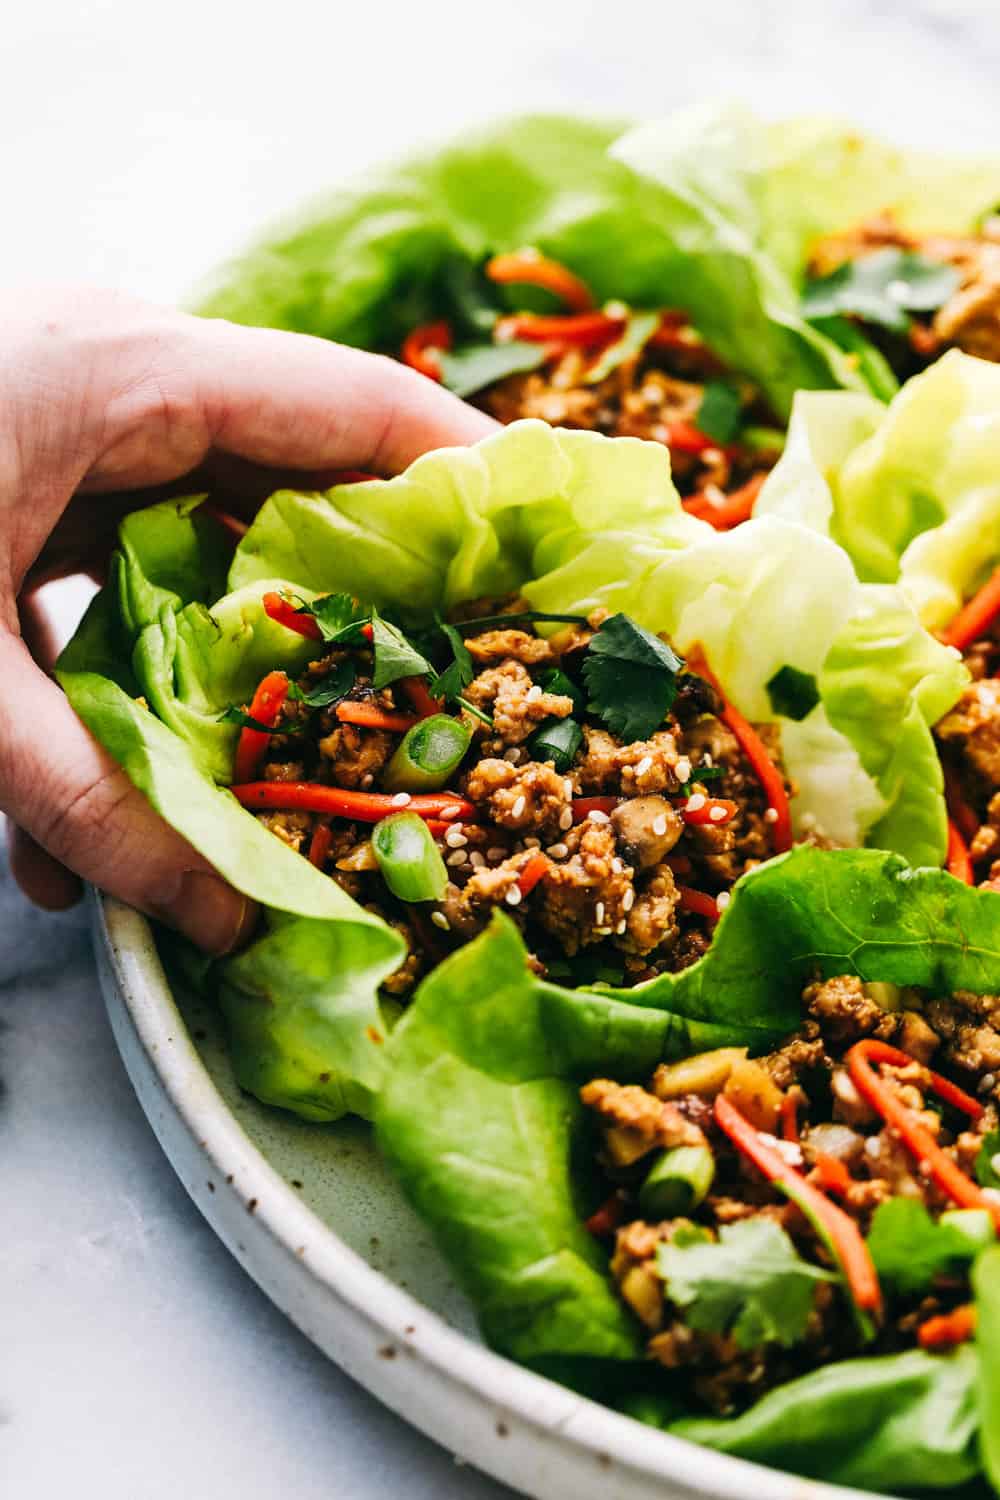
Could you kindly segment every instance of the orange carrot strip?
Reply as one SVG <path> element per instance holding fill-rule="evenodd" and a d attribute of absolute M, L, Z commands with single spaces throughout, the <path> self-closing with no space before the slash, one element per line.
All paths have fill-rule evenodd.
<path fill-rule="evenodd" d="M 554 293 L 574 312 L 581 313 L 593 309 L 594 301 L 589 288 L 582 280 L 562 264 L 541 255 L 536 250 L 527 249 L 496 256 L 487 262 L 485 269 L 487 277 L 498 284 L 513 284 L 537 286 Z"/>
<path fill-rule="evenodd" d="M 519 313 L 501 318 L 495 327 L 494 336 L 498 342 L 520 340 L 589 348 L 619 338 L 624 330 L 627 321 L 622 317 L 613 317 L 601 312 L 586 312 L 577 314 L 549 316 L 531 313 Z"/>
<path fill-rule="evenodd" d="M 546 874 L 549 867 L 549 860 L 543 853 L 539 852 L 532 856 L 521 872 L 516 883 L 522 897 L 526 897 Z"/>
<path fill-rule="evenodd" d="M 962 652 L 985 632 L 1000 612 L 1000 569 L 999 567 L 977 593 L 967 602 L 942 634 L 943 641 Z"/>
<path fill-rule="evenodd" d="M 952 1348 L 970 1339 L 976 1330 L 976 1310 L 974 1304 L 964 1304 L 945 1314 L 932 1317 L 919 1326 L 917 1337 L 920 1347 L 926 1350 L 934 1350 Z"/>
<path fill-rule="evenodd" d="M 312 835 L 308 852 L 308 860 L 317 868 L 322 869 L 329 854 L 332 843 L 332 831 L 328 823 L 318 823 L 315 828 Z"/>
<path fill-rule="evenodd" d="M 968 848 L 955 822 L 949 817 L 947 825 L 947 849 L 945 867 L 950 874 L 970 886 L 974 884 L 974 874 Z"/>
<path fill-rule="evenodd" d="M 276 592 L 266 592 L 261 599 L 266 616 L 308 639 L 319 640 L 323 637 L 319 625 L 313 617 L 298 610 L 295 605 Z"/>
<path fill-rule="evenodd" d="M 374 823 L 404 808 L 421 816 L 449 822 L 457 818 L 471 819 L 475 812 L 474 805 L 453 792 L 414 794 L 405 805 L 389 794 L 353 791 L 311 782 L 253 782 L 231 786 L 230 790 L 242 805 L 251 809 L 305 810 L 363 822 Z"/>
<path fill-rule="evenodd" d="M 384 710 L 369 701 L 345 700 L 336 705 L 335 711 L 336 717 L 343 723 L 386 730 L 392 732 L 404 733 L 420 721 L 416 715 L 399 714 Z"/>
<path fill-rule="evenodd" d="M 438 700 L 432 697 L 422 677 L 412 676 L 399 680 L 399 686 L 409 699 L 412 706 L 419 718 L 426 718 L 441 712 L 442 700 Z"/>
<path fill-rule="evenodd" d="M 263 724 L 274 726 L 287 699 L 290 681 L 284 672 L 276 671 L 268 674 L 258 686 L 248 710 L 249 716 Z M 245 782 L 254 778 L 267 751 L 271 737 L 268 732 L 245 726 L 240 733 L 234 760 L 234 781 Z"/>
<path fill-rule="evenodd" d="M 767 472 L 761 472 L 727 495 L 722 503 L 714 504 L 705 494 L 697 494 L 683 501 L 684 508 L 688 513 L 708 522 L 718 530 L 728 530 L 750 519 L 756 499 L 767 477 Z"/>
<path fill-rule="evenodd" d="M 708 797 L 697 793 L 704 798 L 701 803 L 692 808 L 690 804 L 693 799 L 681 804 L 679 810 L 685 823 L 696 826 L 722 826 L 731 820 L 738 810 L 738 803 L 729 799 Z"/>
<path fill-rule="evenodd" d="M 402 361 L 428 378 L 440 382 L 442 377 L 439 354 L 452 348 L 451 329 L 446 321 L 441 320 L 420 326 L 412 330 L 404 341 L 401 352 Z"/>
<path fill-rule="evenodd" d="M 704 917 L 714 924 L 719 920 L 720 914 L 715 897 L 680 884 L 677 888 L 679 895 L 679 903 L 682 909 Z"/>
<path fill-rule="evenodd" d="M 844 1196 L 852 1185 L 852 1179 L 845 1165 L 840 1160 L 826 1153 L 817 1153 L 814 1162 L 814 1170 L 824 1191 Z"/>

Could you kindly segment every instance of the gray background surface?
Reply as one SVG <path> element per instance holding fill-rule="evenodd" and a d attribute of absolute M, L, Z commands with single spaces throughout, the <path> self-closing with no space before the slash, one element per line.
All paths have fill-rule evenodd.
<path fill-rule="evenodd" d="M 935 0 L 874 4 L 862 0 L 620 1 L 511 0 L 490 8 L 451 0 L 249 3 L 36 0 L 5 12 L 0 57 L 1 281 L 95 280 L 173 301 L 261 222 L 347 172 L 480 119 L 526 107 L 655 114 L 713 93 L 744 98 L 768 113 L 832 110 L 901 140 L 1000 151 L 1000 22 L 994 5 Z M 480 1500 L 506 1493 L 404 1426 L 324 1360 L 267 1303 L 201 1221 L 166 1163 L 131 1093 L 101 1009 L 83 914 L 49 917 L 24 906 L 0 863 L 0 1490 L 4 1495 L 114 1500 L 259 1500 L 268 1495 L 365 1500 L 393 1496 Z"/>

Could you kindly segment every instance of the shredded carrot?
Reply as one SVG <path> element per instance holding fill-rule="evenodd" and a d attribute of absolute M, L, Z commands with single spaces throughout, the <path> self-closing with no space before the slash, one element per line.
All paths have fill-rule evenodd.
<path fill-rule="evenodd" d="M 704 917 L 714 924 L 719 920 L 720 914 L 715 897 L 683 885 L 678 885 L 679 903 L 682 909 Z"/>
<path fill-rule="evenodd" d="M 799 1093 L 794 1087 L 786 1092 L 782 1100 L 780 1111 L 782 1138 L 788 1142 L 797 1144 L 799 1140 L 798 1115 Z"/>
<path fill-rule="evenodd" d="M 947 825 L 947 849 L 945 867 L 950 874 L 970 886 L 974 884 L 974 874 L 968 848 L 955 822 L 949 817 Z"/>
<path fill-rule="evenodd" d="M 319 640 L 323 637 L 318 623 L 312 616 L 302 612 L 290 601 L 284 598 L 278 592 L 266 592 L 262 598 L 262 604 L 266 615 L 276 622 L 309 639 Z"/>
<path fill-rule="evenodd" d="M 680 805 L 680 813 L 685 823 L 696 826 L 723 826 L 731 820 L 738 810 L 738 803 L 729 799 L 707 797 L 702 794 L 697 794 Z M 691 803 L 696 800 L 696 796 L 702 796 L 702 801 L 693 807 Z"/>
<path fill-rule="evenodd" d="M 258 686 L 248 710 L 249 716 L 263 725 L 274 726 L 288 697 L 289 679 L 284 672 L 276 671 L 268 674 Z M 244 726 L 239 736 L 234 761 L 234 781 L 239 782 L 250 781 L 255 777 L 269 746 L 270 736 L 268 732 Z"/>
<path fill-rule="evenodd" d="M 618 796 L 594 796 L 574 799 L 572 803 L 573 820 L 575 824 L 583 823 L 593 811 L 608 816 L 626 799 Z"/>
<path fill-rule="evenodd" d="M 441 320 L 419 326 L 411 331 L 403 343 L 400 357 L 405 364 L 431 379 L 440 382 L 442 377 L 439 354 L 450 350 L 452 343 L 451 329 L 447 321 Z"/>
<path fill-rule="evenodd" d="M 253 809 L 303 810 L 370 823 L 374 823 L 404 809 L 424 817 L 450 822 L 456 818 L 471 819 L 475 812 L 473 805 L 453 792 L 415 794 L 404 803 L 399 800 L 400 795 L 354 791 L 310 782 L 252 782 L 229 788 L 241 805 Z"/>
<path fill-rule="evenodd" d="M 487 277 L 498 284 L 512 284 L 537 286 L 554 293 L 574 312 L 581 313 L 593 309 L 594 301 L 590 290 L 582 280 L 560 263 L 543 256 L 533 249 L 527 249 L 496 256 L 487 262 L 485 269 Z"/>
<path fill-rule="evenodd" d="M 972 1304 L 964 1304 L 945 1314 L 932 1317 L 920 1325 L 917 1335 L 919 1346 L 926 1350 L 948 1349 L 967 1341 L 974 1335 L 976 1327 L 976 1307 Z"/>
<path fill-rule="evenodd" d="M 946 800 L 949 814 L 965 841 L 969 844 L 975 837 L 981 823 L 975 812 L 965 799 L 958 775 L 951 766 L 943 766 Z"/>
<path fill-rule="evenodd" d="M 618 1193 L 613 1193 L 585 1222 L 585 1227 L 594 1237 L 602 1238 L 610 1236 L 622 1221 L 624 1205 Z"/>
<path fill-rule="evenodd" d="M 419 718 L 425 718 L 440 713 L 442 708 L 442 700 L 438 700 L 432 697 L 422 677 L 412 676 L 400 680 L 398 685 L 409 699 L 412 706 Z"/>
<path fill-rule="evenodd" d="M 624 332 L 625 318 L 613 317 L 601 312 L 585 312 L 571 315 L 543 315 L 531 313 L 518 313 L 500 319 L 493 334 L 498 342 L 520 340 L 576 347 L 591 348 L 618 338 Z"/>
<path fill-rule="evenodd" d="M 1000 1205 L 993 1203 L 944 1151 L 919 1118 L 899 1097 L 876 1072 L 874 1065 L 881 1063 L 896 1067 L 911 1067 L 914 1060 L 905 1052 L 872 1038 L 867 1038 L 853 1045 L 845 1056 L 849 1074 L 859 1093 L 886 1121 L 917 1162 L 920 1172 L 934 1181 L 945 1194 L 962 1207 L 986 1209 L 1000 1227 Z M 984 1108 L 977 1100 L 937 1073 L 925 1068 L 923 1074 L 927 1087 L 946 1103 L 975 1120 L 981 1117 Z"/>
<path fill-rule="evenodd" d="M 942 634 L 944 643 L 963 651 L 984 633 L 993 623 L 1000 611 L 1000 567 L 973 597 L 967 602 Z"/>
<path fill-rule="evenodd" d="M 420 721 L 418 716 L 387 711 L 370 702 L 353 700 L 343 700 L 336 706 L 335 715 L 343 723 L 386 730 L 391 732 L 404 733 Z"/>
<path fill-rule="evenodd" d="M 322 869 L 329 854 L 332 843 L 332 831 L 328 823 L 318 823 L 315 828 L 312 835 L 308 852 L 308 860 L 317 868 Z"/>
<path fill-rule="evenodd" d="M 828 1153 L 817 1152 L 814 1159 L 814 1169 L 820 1185 L 824 1191 L 834 1193 L 839 1196 L 845 1196 L 852 1184 L 852 1178 L 843 1162 Z"/>
<path fill-rule="evenodd" d="M 791 820 L 788 799 L 782 775 L 771 759 L 761 738 L 753 727 L 726 698 L 718 680 L 712 672 L 702 648 L 695 644 L 687 654 L 687 664 L 690 670 L 708 681 L 722 699 L 723 707 L 720 717 L 734 735 L 764 790 L 768 804 L 776 817 L 771 827 L 771 839 L 775 853 L 785 852 L 792 847 Z"/>
<path fill-rule="evenodd" d="M 706 521 L 719 530 L 728 530 L 750 519 L 754 505 L 767 476 L 766 471 L 754 476 L 743 485 L 729 493 L 720 503 L 715 503 L 705 494 L 697 494 L 683 501 L 685 510 L 699 519 Z"/>
<path fill-rule="evenodd" d="M 517 886 L 522 897 L 526 897 L 546 874 L 549 868 L 549 861 L 545 854 L 537 851 L 524 867 L 517 880 Z"/>
<path fill-rule="evenodd" d="M 866 1243 L 854 1221 L 794 1168 L 769 1144 L 723 1093 L 714 1100 L 714 1112 L 717 1123 L 737 1149 L 771 1182 L 795 1202 L 826 1237 L 840 1265 L 854 1301 L 859 1308 L 877 1314 L 881 1308 L 881 1293 L 877 1273 Z"/>

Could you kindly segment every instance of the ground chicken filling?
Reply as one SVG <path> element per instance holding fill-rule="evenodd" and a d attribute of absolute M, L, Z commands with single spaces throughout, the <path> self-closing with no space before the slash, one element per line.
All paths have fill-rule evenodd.
<path fill-rule="evenodd" d="M 338 788 L 353 794 L 384 793 L 387 768 L 415 717 L 400 684 L 373 691 L 371 647 L 325 649 L 302 675 L 279 713 L 256 772 L 259 796 L 243 795 L 260 820 L 272 833 L 319 866 L 353 898 L 394 925 L 408 944 L 408 958 L 384 986 L 390 994 L 404 997 L 430 968 L 485 927 L 498 906 L 520 926 L 537 972 L 575 985 L 601 980 L 628 986 L 692 963 L 706 951 L 733 882 L 775 852 L 776 812 L 734 733 L 718 715 L 723 706 L 713 684 L 690 670 L 680 671 L 670 712 L 644 739 L 623 741 L 586 708 L 580 665 L 607 612 L 600 611 L 546 639 L 528 625 L 470 629 L 464 639 L 474 674 L 449 712 L 472 738 L 444 793 L 453 803 L 427 821 L 448 876 L 441 899 L 406 903 L 389 891 L 374 851 L 372 823 L 282 803 L 282 785 Z M 349 660 L 357 673 L 347 696 L 326 708 L 309 707 L 304 697 Z M 552 728 L 576 723 L 578 746 L 558 768 L 545 737 Z M 787 796 L 775 726 L 757 725 L 757 743 Z M 497 601 L 480 601 L 457 612 L 471 618 L 497 613 Z M 388 810 L 421 809 L 421 798 L 396 793 Z M 523 600 L 501 601 L 500 611 L 524 610 Z M 375 724 L 348 722 L 374 714 Z"/>
<path fill-rule="evenodd" d="M 977 1198 L 977 1210 L 943 1222 L 985 1228 L 1000 1214 L 1000 1191 L 976 1183 L 997 1181 L 997 1108 L 1000 1097 L 1000 997 L 959 993 L 941 1000 L 843 976 L 810 984 L 803 993 L 803 1025 L 775 1051 L 755 1059 L 733 1047 L 660 1066 L 646 1088 L 594 1078 L 580 1094 L 598 1129 L 600 1170 L 609 1196 L 587 1225 L 611 1247 L 611 1272 L 622 1296 L 646 1332 L 648 1357 L 682 1376 L 684 1391 L 720 1414 L 742 1409 L 776 1385 L 840 1357 L 894 1352 L 915 1345 L 931 1350 L 950 1349 L 973 1331 L 967 1264 L 958 1255 L 916 1287 L 905 1266 L 922 1253 L 912 1229 L 895 1250 L 905 1269 L 886 1273 L 885 1224 L 878 1225 L 879 1207 L 901 1199 L 922 1209 L 928 1235 L 958 1203 L 941 1185 L 939 1159 L 952 1165 Z M 671 1275 L 684 1261 L 663 1256 L 662 1245 L 682 1245 L 698 1233 L 707 1244 L 724 1243 L 730 1226 L 768 1220 L 788 1237 L 787 1258 L 801 1270 L 837 1271 L 836 1259 L 808 1215 L 751 1160 L 720 1124 L 736 1116 L 755 1140 L 852 1221 L 879 1264 L 881 1300 L 863 1337 L 851 1312 L 849 1285 L 830 1278 L 809 1283 L 804 1313 L 792 1339 L 753 1339 L 696 1325 L 688 1280 L 674 1302 Z M 877 1059 L 879 1084 L 931 1138 L 922 1158 L 909 1149 L 907 1137 L 858 1089 L 858 1050 Z M 683 1213 L 659 1216 L 660 1200 L 643 1184 L 656 1180 L 650 1164 L 680 1159 L 687 1165 L 669 1184 L 678 1199 L 678 1175 L 688 1196 Z M 940 1097 L 950 1081 L 955 1099 Z"/>
<path fill-rule="evenodd" d="M 988 889 L 1000 890 L 1000 675 L 1000 642 L 995 624 L 992 633 L 971 643 L 963 655 L 973 679 L 954 708 L 937 723 L 935 732 L 944 770 L 953 844 L 959 838 L 967 851 L 968 863 L 964 879 Z"/>

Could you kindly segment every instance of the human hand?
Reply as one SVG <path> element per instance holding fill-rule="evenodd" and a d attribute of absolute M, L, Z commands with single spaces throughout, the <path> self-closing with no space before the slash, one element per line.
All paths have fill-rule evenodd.
<path fill-rule="evenodd" d="M 255 915 L 248 900 L 224 883 L 193 848 L 157 816 L 121 768 L 92 738 L 44 669 L 51 654 L 36 598 L 38 587 L 53 578 L 99 567 L 112 549 L 119 517 L 151 497 L 128 493 L 194 476 L 191 491 L 209 487 L 204 478 L 223 466 L 259 499 L 281 484 L 281 470 L 319 471 L 352 468 L 392 475 L 428 448 L 474 442 L 494 429 L 493 421 L 396 362 L 306 336 L 209 321 L 96 290 L 0 296 L 0 705 L 0 810 L 8 814 L 13 874 L 30 899 L 53 910 L 70 905 L 81 895 L 81 877 L 170 924 L 212 953 L 226 953 L 248 935 Z"/>

